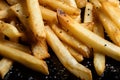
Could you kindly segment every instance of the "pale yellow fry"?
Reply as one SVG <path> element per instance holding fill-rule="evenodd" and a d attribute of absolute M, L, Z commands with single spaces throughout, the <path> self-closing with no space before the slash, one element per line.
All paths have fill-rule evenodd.
<path fill-rule="evenodd" d="M 107 13 L 108 16 L 109 14 L 109 16 L 112 20 L 118 27 L 120 30 L 120 15 L 119 17 L 120 13 L 120 10 L 116 9 L 113 5 L 108 2 L 104 2 L 103 4 L 102 2 L 102 7 L 103 11 Z M 113 15 L 114 15 L 114 16 L 113 17 Z"/>
<path fill-rule="evenodd" d="M 90 51 L 88 47 L 82 43 L 72 36 L 70 35 L 66 32 L 60 28 L 58 27 L 60 26 L 58 26 L 54 24 L 55 25 L 50 26 L 52 27 L 52 29 L 60 39 L 68 44 L 73 47 L 80 52 L 83 56 L 88 58 L 90 55 Z M 71 43 L 71 41 L 72 41 L 72 42 Z"/>
<path fill-rule="evenodd" d="M 82 62 L 83 60 L 83 56 L 77 51 L 67 44 L 63 42 L 62 42 L 64 45 L 68 50 L 71 54 L 78 62 Z"/>
<path fill-rule="evenodd" d="M 3 57 L 0 61 L 0 74 L 2 78 L 3 80 L 5 76 L 10 69 L 13 63 L 10 59 L 4 58 Z"/>
<path fill-rule="evenodd" d="M 64 10 L 65 12 L 71 15 L 79 15 L 79 9 L 68 5 L 63 2 L 56 0 L 53 1 L 49 0 L 39 0 L 39 3 L 46 6 L 50 7 L 55 10 L 60 9 Z"/>
<path fill-rule="evenodd" d="M 108 16 L 101 11 L 98 11 L 98 15 L 100 20 L 104 26 L 105 29 L 107 33 L 110 38 L 116 45 L 120 46 L 120 30 L 117 26 L 109 17 L 110 16 Z"/>
<path fill-rule="evenodd" d="M 92 47 L 98 51 L 105 54 L 106 55 L 115 59 L 116 60 L 120 61 L 120 47 L 119 47 L 108 41 L 107 41 L 104 39 L 100 37 L 94 33 L 86 29 L 78 23 L 75 21 L 70 17 L 62 11 L 60 10 L 59 9 L 57 16 L 58 14 L 58 17 L 59 23 L 69 30 L 71 33 L 72 31 L 73 36 L 77 38 L 77 39 L 81 41 L 87 45 L 91 46 Z"/>
<path fill-rule="evenodd" d="M 57 16 L 56 12 L 53 11 L 42 6 L 40 6 L 41 11 L 43 19 L 46 21 L 53 23 L 57 23 L 58 21 L 57 20 Z"/>
<path fill-rule="evenodd" d="M 24 46 L 24 45 L 11 41 L 5 40 L 3 40 L 1 38 L 0 43 L 1 44 L 14 48 L 22 51 L 27 53 L 31 53 L 31 52 L 28 46 Z"/>
<path fill-rule="evenodd" d="M 93 61 L 95 69 L 98 75 L 101 76 L 103 73 L 105 69 L 105 55 L 95 50 L 94 51 L 94 60 Z M 100 22 L 96 19 L 94 22 L 95 22 L 95 24 L 93 32 L 103 38 L 104 38 L 104 32 L 103 27 Z"/>
<path fill-rule="evenodd" d="M 87 0 L 75 0 L 78 8 L 82 8 L 86 6 Z"/>
<path fill-rule="evenodd" d="M 39 41 L 41 37 L 42 38 L 45 38 L 46 34 L 45 35 L 45 30 L 43 20 L 41 13 L 41 10 L 40 9 L 38 0 L 27 0 L 27 5 L 29 16 L 28 21 L 29 19 L 29 27 L 30 25 L 29 29 L 30 27 L 33 33 L 35 37 L 36 35 L 36 39 L 37 37 Z"/>
<path fill-rule="evenodd" d="M 46 36 L 47 40 L 47 41 L 50 46 L 53 50 L 60 61 L 65 67 L 66 68 L 72 73 L 76 76 L 84 80 L 92 80 L 92 75 L 90 70 L 77 62 L 71 55 L 69 52 L 62 43 L 51 29 L 47 26 L 46 27 L 46 32 L 47 38 Z"/>
<path fill-rule="evenodd" d="M 0 44 L 0 55 L 1 55 L 8 58 L 12 60 L 14 60 L 28 67 L 29 68 L 30 68 L 36 71 L 41 72 L 44 74 L 49 74 L 46 62 L 42 60 L 40 60 L 31 55 L 27 53 L 13 48 L 2 44 Z"/>
<path fill-rule="evenodd" d="M 21 35 L 21 34 L 17 29 L 16 27 L 10 24 L 6 23 L 2 21 L 0 21 L 0 32 L 2 32 L 2 33 L 10 38 L 10 40 L 15 41 L 17 41 Z"/>
<path fill-rule="evenodd" d="M 92 11 L 93 13 L 93 7 L 92 3 L 87 2 L 85 9 L 84 20 L 84 22 L 93 22 L 93 16 Z"/>

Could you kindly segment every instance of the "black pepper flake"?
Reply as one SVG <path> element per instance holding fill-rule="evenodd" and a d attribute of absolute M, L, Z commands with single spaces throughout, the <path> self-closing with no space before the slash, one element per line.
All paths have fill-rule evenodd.
<path fill-rule="evenodd" d="M 88 10 L 90 10 L 89 7 Z"/>
<path fill-rule="evenodd" d="M 19 10 L 16 10 L 16 12 L 19 12 Z"/>
<path fill-rule="evenodd" d="M 24 17 L 27 18 L 29 18 L 29 16 Z"/>
<path fill-rule="evenodd" d="M 104 46 L 107 46 L 107 44 L 104 44 Z"/>
<path fill-rule="evenodd" d="M 88 16 L 90 15 L 89 13 Z"/>
<path fill-rule="evenodd" d="M 67 28 L 66 32 L 70 31 L 68 30 Z"/>
<path fill-rule="evenodd" d="M 59 32 L 62 33 L 62 31 Z"/>
<path fill-rule="evenodd" d="M 69 22 L 69 20 L 66 21 Z"/>

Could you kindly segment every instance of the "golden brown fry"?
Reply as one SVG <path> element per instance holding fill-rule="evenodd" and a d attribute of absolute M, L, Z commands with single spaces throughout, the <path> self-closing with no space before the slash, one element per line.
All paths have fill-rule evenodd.
<path fill-rule="evenodd" d="M 41 11 L 43 19 L 46 21 L 53 23 L 57 23 L 58 21 L 57 20 L 57 16 L 56 12 L 53 11 L 42 6 L 40 6 Z"/>
<path fill-rule="evenodd" d="M 41 59 L 42 56 L 43 59 L 50 56 L 48 52 L 45 39 L 46 37 L 44 25 L 43 20 L 41 13 L 41 10 L 40 9 L 38 0 L 27 0 L 27 4 L 29 16 L 28 20 L 30 21 L 28 22 L 30 27 L 29 27 L 33 33 L 35 38 L 38 40 L 38 43 L 34 45 L 36 46 L 32 46 L 33 52 L 33 54 L 37 57 Z M 34 6 L 33 4 L 34 2 Z M 42 50 L 43 49 L 45 50 Z"/>
<path fill-rule="evenodd" d="M 10 69 L 13 63 L 10 59 L 4 58 L 3 57 L 0 61 L 0 74 L 3 80 L 6 74 Z"/>
<path fill-rule="evenodd" d="M 24 5 L 24 8 L 22 4 L 17 4 L 13 6 L 12 5 L 11 10 L 13 10 L 16 15 L 17 17 L 18 15 L 18 17 L 23 24 L 26 31 L 25 30 L 26 34 L 27 35 L 31 35 L 26 37 L 28 38 L 30 45 L 31 43 L 31 48 L 34 55 L 40 59 L 44 59 L 50 57 L 50 56 L 47 50 L 47 46 L 45 46 L 46 44 L 45 39 L 41 40 L 38 40 L 38 38 L 35 38 L 38 36 L 34 36 L 31 29 L 27 27 L 29 27 L 28 23 L 29 25 L 28 21 L 29 19 L 28 18 L 28 14 L 27 10 L 25 6 Z M 40 56 L 41 53 L 41 58 Z M 19 12 L 16 12 L 17 11 Z"/>
<path fill-rule="evenodd" d="M 8 58 L 16 61 L 32 69 L 36 71 L 41 72 L 44 74 L 49 74 L 46 62 L 42 60 L 40 60 L 31 55 L 27 53 L 13 48 L 2 44 L 0 44 L 0 55 L 1 55 Z"/>
<path fill-rule="evenodd" d="M 120 13 L 120 10 L 119 10 L 115 8 L 119 8 L 120 7 L 115 7 L 111 4 L 109 2 L 106 2 L 102 3 L 102 10 L 107 13 L 107 16 L 108 14 L 111 19 L 118 27 L 120 30 L 120 15 L 119 17 Z M 114 16 L 113 17 L 113 15 L 114 15 Z"/>
<path fill-rule="evenodd" d="M 88 0 L 92 3 L 93 3 L 96 8 L 100 8 L 101 6 L 101 2 L 100 4 L 99 0 Z"/>
<path fill-rule="evenodd" d="M 101 76 L 103 73 L 105 69 L 105 56 L 106 55 L 102 54 L 94 49 L 94 60 L 93 61 L 95 69 L 98 75 Z M 96 19 L 94 20 L 95 24 L 93 32 L 102 37 L 103 39 L 104 37 L 104 32 L 103 27 L 99 21 L 99 20 Z M 96 18 L 96 17 L 95 16 L 95 18 Z"/>
<path fill-rule="evenodd" d="M 91 31 L 93 31 L 94 26 L 94 22 L 87 22 L 85 23 L 81 23 L 80 25 L 85 27 L 87 29 Z"/>
<path fill-rule="evenodd" d="M 83 61 L 83 56 L 77 51 L 67 44 L 63 42 L 62 42 L 64 45 L 68 50 L 73 57 L 79 62 Z"/>
<path fill-rule="evenodd" d="M 71 15 L 79 15 L 80 11 L 79 13 L 79 9 L 68 5 L 63 2 L 56 0 L 53 1 L 49 0 L 39 0 L 39 3 L 45 6 L 51 7 L 51 8 L 55 10 L 60 9 L 64 10 L 65 12 Z"/>
<path fill-rule="evenodd" d="M 0 0 L 0 10 L 6 9 L 10 7 L 9 6 L 5 1 L 6 0 Z"/>
<path fill-rule="evenodd" d="M 40 9 L 38 0 L 27 0 L 27 5 L 29 17 L 28 19 L 29 21 L 30 26 L 29 24 L 30 27 L 29 27 L 32 31 L 35 37 L 39 39 L 37 40 L 41 40 L 41 38 L 45 38 L 46 35 L 45 32 L 44 24 L 42 19 L 43 19 L 41 14 L 41 10 Z M 34 4 L 33 5 L 33 3 L 34 3 Z"/>
<path fill-rule="evenodd" d="M 25 46 L 18 43 L 6 40 L 0 40 L 0 44 L 1 44 L 14 48 L 22 51 L 27 53 L 31 53 L 31 52 L 28 46 Z"/>
<path fill-rule="evenodd" d="M 69 52 L 64 46 L 58 38 L 51 29 L 47 26 L 46 25 L 46 29 L 47 41 L 50 46 L 53 50 L 60 61 L 68 70 L 76 76 L 84 80 L 92 80 L 92 78 L 91 71 L 87 68 L 80 64 L 73 58 Z"/>
<path fill-rule="evenodd" d="M 115 59 L 116 60 L 120 61 L 120 48 L 112 43 L 108 41 L 106 41 L 106 40 L 102 38 L 90 31 L 81 26 L 80 24 L 75 21 L 70 17 L 62 11 L 60 9 L 57 14 L 58 15 L 58 19 L 59 23 L 69 30 L 74 36 L 75 37 L 79 40 L 86 44 L 87 46 L 87 44 L 95 49 L 100 52 L 105 54 L 106 55 Z"/>
<path fill-rule="evenodd" d="M 53 30 L 56 34 L 62 41 L 67 43 L 68 44 L 73 47 L 83 55 L 83 56 L 88 58 L 90 55 L 90 51 L 88 47 L 82 43 L 72 36 L 68 34 L 68 33 L 63 30 L 58 27 L 60 26 L 58 26 L 54 24 L 54 25 L 51 26 Z M 71 41 L 72 41 L 72 42 L 71 43 Z"/>
<path fill-rule="evenodd" d="M 10 38 L 10 40 L 14 41 L 18 41 L 18 40 L 21 35 L 21 34 L 17 29 L 16 27 L 10 24 L 6 23 L 2 21 L 0 21 L 0 32 L 2 32 L 2 33 Z"/>
<path fill-rule="evenodd" d="M 82 8 L 86 6 L 87 0 L 75 0 L 78 8 Z"/>
<path fill-rule="evenodd" d="M 75 0 L 61 0 L 64 2 L 69 5 L 74 7 L 77 8 L 77 6 Z"/>
<path fill-rule="evenodd" d="M 93 16 L 92 11 L 93 13 L 93 7 L 92 3 L 87 2 L 85 9 L 84 20 L 84 22 L 93 22 Z"/>
<path fill-rule="evenodd" d="M 100 20 L 104 26 L 105 29 L 107 33 L 110 38 L 116 45 L 120 46 L 120 31 L 116 24 L 108 17 L 109 16 L 100 11 L 96 11 L 99 13 L 97 13 L 99 17 Z"/>
<path fill-rule="evenodd" d="M 0 19 L 5 19 L 6 17 L 6 19 L 10 17 L 13 17 L 14 15 L 12 11 L 8 8 L 6 9 L 0 10 Z"/>
<path fill-rule="evenodd" d="M 19 2 L 21 1 L 19 0 L 6 0 L 9 5 L 13 5 L 18 3 Z"/>

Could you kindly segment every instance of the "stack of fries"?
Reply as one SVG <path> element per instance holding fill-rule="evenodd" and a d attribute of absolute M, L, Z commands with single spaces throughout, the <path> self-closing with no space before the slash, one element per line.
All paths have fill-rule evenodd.
<path fill-rule="evenodd" d="M 91 70 L 90 70 L 81 64 L 80 63 L 85 59 L 83 58 L 88 58 L 93 57 L 94 59 L 94 66 L 97 73 L 100 77 L 103 73 L 105 68 L 105 56 L 108 56 L 116 60 L 120 61 L 120 15 L 119 0 L 88 0 L 90 1 L 84 0 L 29 0 L 0 0 L 0 55 L 4 57 L 0 60 L 0 74 L 3 79 L 5 75 L 9 70 L 14 61 L 16 61 L 36 71 L 38 71 L 48 76 L 49 72 L 46 62 L 44 61 L 46 58 L 50 58 L 50 53 L 49 55 L 47 45 L 49 45 L 52 49 L 60 61 L 64 66 L 67 69 L 76 76 L 80 78 L 82 80 L 92 80 L 92 75 Z M 104 32 L 106 32 L 109 37 L 112 41 L 112 42 L 106 40 L 104 36 Z M 81 15 L 81 8 L 85 8 L 84 15 Z M 81 19 L 81 16 L 84 16 L 84 19 Z"/>

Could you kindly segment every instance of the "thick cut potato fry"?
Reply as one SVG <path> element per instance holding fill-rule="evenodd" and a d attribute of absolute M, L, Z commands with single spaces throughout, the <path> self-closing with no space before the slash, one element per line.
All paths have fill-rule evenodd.
<path fill-rule="evenodd" d="M 21 34 L 17 29 L 16 27 L 10 24 L 6 23 L 2 21 L 0 21 L 0 32 L 2 32 L 2 33 L 10 38 L 10 40 L 15 41 L 17 41 L 21 35 Z"/>
<path fill-rule="evenodd" d="M 101 2 L 100 4 L 99 0 L 88 0 L 92 3 L 93 3 L 96 8 L 100 8 L 101 6 Z"/>
<path fill-rule="evenodd" d="M 41 38 L 43 40 L 38 40 L 38 38 L 36 38 L 33 34 L 31 29 L 27 27 L 29 27 L 28 23 L 29 25 L 28 20 L 29 19 L 25 17 L 28 16 L 28 13 L 26 8 L 21 4 L 17 4 L 13 6 L 12 5 L 11 10 L 13 10 L 16 15 L 17 17 L 18 15 L 18 17 L 23 24 L 26 31 L 25 30 L 26 34 L 27 35 L 31 35 L 26 37 L 29 39 L 29 43 L 31 44 L 31 48 L 33 53 L 36 57 L 40 59 L 44 59 L 50 57 L 49 52 L 48 54 L 46 43 L 44 37 L 43 39 Z M 17 11 L 19 12 L 16 12 Z"/>
<path fill-rule="evenodd" d="M 84 19 L 84 23 L 87 22 L 92 22 L 93 20 L 93 13 L 92 15 L 93 9 L 93 5 L 91 3 L 87 2 L 85 9 Z"/>
<path fill-rule="evenodd" d="M 59 23 L 69 30 L 76 38 L 86 44 L 87 44 L 97 50 L 97 51 L 102 53 L 106 55 L 115 59 L 116 60 L 120 61 L 120 48 L 112 43 L 100 37 L 94 33 L 86 29 L 78 23 L 75 21 L 70 17 L 62 11 L 60 10 L 58 10 L 57 16 L 58 14 L 58 19 Z"/>
<path fill-rule="evenodd" d="M 62 42 L 64 45 L 68 50 L 75 59 L 79 62 L 83 61 L 83 56 L 77 51 L 70 46 L 64 42 Z"/>
<path fill-rule="evenodd" d="M 1 44 L 14 48 L 22 51 L 27 53 L 31 54 L 31 52 L 28 46 L 25 46 L 21 44 L 14 42 L 6 40 L 0 40 L 0 44 Z"/>
<path fill-rule="evenodd" d="M 0 19 L 5 19 L 6 17 L 6 19 L 10 17 L 14 17 L 14 15 L 12 11 L 8 8 L 6 9 L 0 10 Z"/>
<path fill-rule="evenodd" d="M 53 50 L 60 61 L 68 70 L 76 76 L 81 78 L 83 80 L 92 80 L 92 78 L 91 71 L 82 65 L 77 62 L 71 55 L 67 49 L 66 49 L 62 43 L 54 33 L 49 27 L 50 26 L 46 26 L 46 29 L 47 41 L 50 46 Z"/>
<path fill-rule="evenodd" d="M 104 26 L 105 29 L 107 33 L 110 38 L 116 45 L 120 46 L 120 30 L 114 22 L 110 19 L 109 20 L 109 16 L 108 16 L 104 13 L 102 11 L 98 11 L 97 9 L 97 13 L 98 15 L 100 20 Z"/>
<path fill-rule="evenodd" d="M 53 1 L 49 0 L 39 0 L 39 3 L 45 6 L 51 7 L 51 8 L 55 10 L 60 9 L 64 10 L 65 12 L 71 15 L 79 15 L 80 11 L 79 13 L 80 10 L 79 9 L 68 5 L 63 2 L 56 0 Z"/>
<path fill-rule="evenodd" d="M 30 23 L 29 27 L 30 25 L 29 29 L 30 27 L 35 37 L 39 39 L 38 40 L 40 39 L 41 40 L 40 38 L 45 38 L 46 34 L 45 35 L 45 30 L 43 20 L 41 13 L 41 10 L 40 9 L 38 0 L 25 0 L 27 1 L 27 5 L 29 16 L 28 21 L 29 19 L 29 25 Z"/>
<path fill-rule="evenodd" d="M 55 22 L 55 23 L 59 22 L 57 20 L 57 16 L 56 12 L 53 11 L 42 6 L 40 6 L 41 11 L 43 19 L 46 21 L 50 22 L 51 23 Z"/>
<path fill-rule="evenodd" d="M 111 4 L 109 2 L 105 2 L 103 3 L 102 4 L 102 10 L 108 14 L 106 15 L 110 15 L 109 16 L 112 20 L 118 27 L 120 30 L 120 15 L 119 17 L 120 13 L 120 10 L 116 9 L 116 7 L 115 7 Z M 117 8 L 119 8 L 118 6 Z M 113 15 L 114 15 L 114 16 L 113 17 Z"/>
<path fill-rule="evenodd" d="M 90 51 L 88 47 L 82 43 L 72 36 L 68 34 L 68 33 L 63 30 L 58 27 L 60 26 L 58 26 L 54 24 L 55 25 L 50 26 L 52 27 L 52 29 L 61 40 L 66 43 L 73 47 L 83 55 L 83 56 L 88 58 L 90 55 Z M 72 41 L 72 42 L 71 43 L 71 41 Z"/>
<path fill-rule="evenodd" d="M 87 0 L 75 0 L 78 8 L 82 8 L 86 6 Z"/>
<path fill-rule="evenodd" d="M 95 69 L 98 75 L 101 76 L 103 73 L 105 69 L 105 56 L 106 55 L 102 54 L 94 49 L 94 57 L 93 61 Z M 94 20 L 95 24 L 93 32 L 100 36 L 100 37 L 104 38 L 104 32 L 103 27 L 100 23 L 99 20 L 96 19 Z M 95 18 L 96 18 L 96 17 L 95 16 Z"/>
<path fill-rule="evenodd" d="M 13 5 L 18 3 L 19 2 L 21 1 L 19 0 L 5 0 L 7 1 L 9 5 Z"/>
<path fill-rule="evenodd" d="M 13 63 L 10 59 L 4 58 L 0 60 L 0 74 L 2 78 L 3 80 L 5 76 L 10 69 Z"/>
<path fill-rule="evenodd" d="M 77 4 L 76 4 L 75 0 L 60 0 L 62 1 L 69 5 L 77 8 Z"/>
<path fill-rule="evenodd" d="M 40 60 L 31 55 L 27 53 L 13 48 L 2 44 L 0 44 L 0 55 L 1 55 L 8 58 L 16 61 L 32 69 L 36 71 L 41 72 L 44 74 L 49 74 L 46 62 L 42 60 Z"/>
<path fill-rule="evenodd" d="M 0 10 L 2 10 L 10 7 L 9 6 L 5 1 L 6 0 L 0 0 Z"/>

